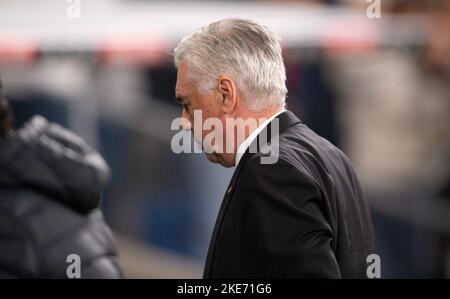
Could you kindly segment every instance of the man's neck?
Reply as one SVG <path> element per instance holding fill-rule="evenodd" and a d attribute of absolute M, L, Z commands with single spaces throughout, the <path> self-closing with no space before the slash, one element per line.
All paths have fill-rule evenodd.
<path fill-rule="evenodd" d="M 283 111 L 285 111 L 284 107 L 282 107 L 276 106 L 278 107 L 273 107 L 265 110 L 261 112 L 248 112 L 246 118 L 243 119 L 245 120 L 252 119 L 256 120 L 256 122 L 257 126 L 255 127 L 250 128 L 248 132 L 247 130 L 245 133 L 244 139 L 246 139 L 256 130 L 267 120 L 274 116 L 274 115 L 278 114 Z M 239 146 L 240 144 L 236 145 Z"/>
<path fill-rule="evenodd" d="M 235 158 L 235 167 L 239 163 L 240 159 L 250 144 L 259 133 L 270 121 L 268 121 L 285 111 L 284 107 L 278 107 L 274 109 L 267 110 L 261 113 L 253 113 L 253 115 L 247 117 L 247 120 L 251 118 L 255 119 L 257 126 L 250 128 L 248 132 L 245 132 L 245 137 L 243 141 L 237 140 Z"/>

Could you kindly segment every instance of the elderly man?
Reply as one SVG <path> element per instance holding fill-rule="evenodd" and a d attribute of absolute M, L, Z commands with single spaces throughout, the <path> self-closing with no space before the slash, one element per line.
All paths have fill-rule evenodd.
<path fill-rule="evenodd" d="M 195 137 L 205 150 L 209 160 L 227 167 L 236 167 L 219 212 L 210 245 L 203 278 L 366 278 L 367 257 L 374 252 L 374 236 L 368 204 L 363 195 L 356 175 L 347 157 L 333 145 L 313 132 L 290 111 L 285 110 L 286 88 L 286 75 L 278 36 L 265 27 L 249 20 L 235 19 L 226 19 L 208 25 L 184 38 L 174 51 L 175 64 L 178 69 L 176 89 L 176 97 L 182 106 L 182 116 L 189 128 L 198 133 Z M 210 119 L 218 120 L 215 126 L 205 125 Z M 227 121 L 242 119 L 230 126 Z M 247 125 L 256 119 L 257 126 Z M 195 119 L 199 114 L 203 119 Z M 208 137 L 214 131 L 213 138 Z"/>

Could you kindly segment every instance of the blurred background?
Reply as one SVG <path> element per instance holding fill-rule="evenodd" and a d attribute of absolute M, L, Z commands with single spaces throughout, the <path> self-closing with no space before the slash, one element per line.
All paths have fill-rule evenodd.
<path fill-rule="evenodd" d="M 221 201 L 233 170 L 210 164 L 202 154 L 173 154 L 170 147 L 171 138 L 176 132 L 170 130 L 170 124 L 181 112 L 174 100 L 176 73 L 170 53 L 183 36 L 213 21 L 230 17 L 250 18 L 268 26 L 282 37 L 288 82 L 288 107 L 313 129 L 340 147 L 353 161 L 371 205 L 376 232 L 377 252 L 381 258 L 381 273 L 384 278 L 450 278 L 450 2 L 446 0 L 380 0 L 381 12 L 365 0 L 293 1 L 236 1 L 54 0 L 0 0 L 0 72 L 19 127 L 35 113 L 73 129 L 103 154 L 114 173 L 103 199 L 102 208 L 117 237 L 121 263 L 128 278 L 201 278 L 209 241 Z"/>

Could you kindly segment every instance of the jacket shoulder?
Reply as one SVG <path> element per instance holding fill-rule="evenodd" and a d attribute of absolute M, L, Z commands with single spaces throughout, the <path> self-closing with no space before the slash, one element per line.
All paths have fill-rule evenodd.
<path fill-rule="evenodd" d="M 11 247 L 0 254 L 0 260 L 11 261 L 16 254 L 20 259 L 11 271 L 19 271 L 18 275 L 29 277 L 66 278 L 67 260 L 68 255 L 76 254 L 80 257 L 82 277 L 117 278 L 121 276 L 117 263 L 115 246 L 112 234 L 105 222 L 101 212 L 97 209 L 86 215 L 80 214 L 69 209 L 56 201 L 36 192 L 19 191 L 7 193 L 2 192 L 0 208 L 1 213 L 8 215 L 7 222 L 15 225 L 7 229 L 1 228 L 0 244 Z M 16 241 L 12 247 L 11 243 L 11 235 Z M 2 236 L 7 233 L 10 237 Z"/>

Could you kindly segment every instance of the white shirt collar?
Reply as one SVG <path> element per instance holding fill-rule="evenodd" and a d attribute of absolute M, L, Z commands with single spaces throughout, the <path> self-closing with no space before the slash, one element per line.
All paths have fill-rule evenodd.
<path fill-rule="evenodd" d="M 280 114 L 286 111 L 285 109 L 282 110 L 276 113 L 266 120 L 245 139 L 239 146 L 236 153 L 235 158 L 235 166 L 237 166 L 240 160 L 250 145 L 255 139 L 262 130 L 275 118 Z"/>

